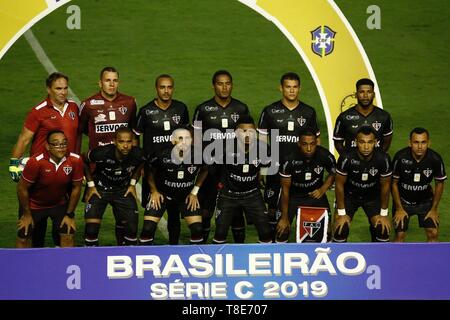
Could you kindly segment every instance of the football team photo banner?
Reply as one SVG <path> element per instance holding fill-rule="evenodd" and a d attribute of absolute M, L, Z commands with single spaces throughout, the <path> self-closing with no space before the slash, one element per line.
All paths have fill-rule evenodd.
<path fill-rule="evenodd" d="M 450 275 L 448 268 L 450 261 L 450 243 L 424 244 L 325 244 L 222 245 L 126 247 L 69 248 L 23 249 L 0 249 L 0 299 L 48 299 L 169 300 L 335 300 L 450 299 Z"/>

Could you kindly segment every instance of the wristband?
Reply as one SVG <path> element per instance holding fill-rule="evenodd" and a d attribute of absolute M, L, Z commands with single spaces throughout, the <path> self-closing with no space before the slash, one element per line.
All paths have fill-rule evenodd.
<path fill-rule="evenodd" d="M 72 219 L 75 217 L 75 213 L 73 212 L 69 212 L 65 214 L 67 216 Z"/>
<path fill-rule="evenodd" d="M 137 180 L 135 179 L 131 179 L 130 181 L 130 185 L 133 186 L 135 186 L 137 182 Z"/>
<path fill-rule="evenodd" d="M 388 216 L 388 209 L 387 208 L 385 209 L 381 209 L 380 211 L 380 215 L 384 217 L 387 216 Z"/>
<path fill-rule="evenodd" d="M 197 195 L 200 188 L 198 186 L 194 186 L 190 193 L 194 195 Z"/>
<path fill-rule="evenodd" d="M 346 214 L 346 210 L 344 209 L 337 209 L 338 215 L 339 216 L 345 216 Z"/>
<path fill-rule="evenodd" d="M 95 185 L 94 181 L 88 181 L 87 184 L 88 187 L 95 187 Z"/>
<path fill-rule="evenodd" d="M 17 158 L 10 158 L 10 162 L 9 165 L 12 166 L 18 167 L 20 163 L 20 160 Z"/>

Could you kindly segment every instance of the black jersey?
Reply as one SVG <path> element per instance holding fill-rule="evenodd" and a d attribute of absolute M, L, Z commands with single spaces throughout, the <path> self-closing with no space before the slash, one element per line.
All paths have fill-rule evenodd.
<path fill-rule="evenodd" d="M 173 161 L 171 156 L 172 148 L 165 148 L 165 149 L 156 154 L 149 162 L 153 169 L 156 187 L 159 192 L 170 198 L 178 200 L 184 200 L 191 191 L 194 186 L 197 175 L 202 166 L 194 163 L 192 158 L 193 154 L 193 150 L 192 149 L 188 161 L 183 162 L 179 161 Z"/>
<path fill-rule="evenodd" d="M 261 134 L 269 135 L 269 140 L 270 138 L 271 129 L 279 129 L 279 134 L 275 137 L 280 147 L 280 160 L 292 153 L 297 149 L 297 144 L 300 134 L 307 128 L 316 132 L 317 137 L 320 135 L 320 131 L 318 127 L 316 112 L 314 108 L 300 101 L 298 106 L 292 110 L 288 109 L 280 100 L 264 108 L 259 119 L 258 130 Z"/>
<path fill-rule="evenodd" d="M 324 171 L 326 170 L 329 175 L 335 175 L 336 171 L 336 162 L 335 158 L 328 150 L 318 145 L 316 151 L 313 157 L 309 158 L 300 153 L 298 149 L 288 157 L 281 167 L 279 173 L 281 177 L 290 177 L 291 179 L 290 195 L 296 195 L 303 196 L 321 187 L 323 184 Z"/>
<path fill-rule="evenodd" d="M 257 155 L 257 146 L 255 143 L 255 149 L 246 152 L 239 149 L 234 152 L 227 155 L 227 163 L 218 167 L 220 179 L 219 189 L 228 196 L 237 197 L 254 193 L 254 192 L 259 191 L 259 174 L 260 168 L 270 166 L 270 159 L 267 158 L 263 159 Z"/>
<path fill-rule="evenodd" d="M 88 161 L 96 164 L 95 170 L 93 174 L 96 186 L 102 190 L 112 191 L 116 191 L 128 186 L 133 172 L 137 167 L 144 163 L 146 159 L 143 151 L 141 148 L 134 146 L 127 156 L 121 161 L 117 159 L 115 154 L 116 146 L 112 144 L 104 146 L 101 146 L 93 149 L 88 152 L 87 157 Z"/>
<path fill-rule="evenodd" d="M 236 99 L 232 98 L 229 104 L 225 107 L 220 106 L 213 98 L 205 102 L 204 102 L 197 107 L 194 113 L 193 120 L 193 125 L 195 129 L 202 129 L 204 135 L 205 131 L 211 129 L 217 129 L 212 131 L 207 135 L 203 137 L 206 144 L 214 140 L 221 140 L 232 139 L 235 137 L 234 130 L 236 127 L 236 123 L 241 115 L 249 115 L 249 110 L 246 104 Z"/>
<path fill-rule="evenodd" d="M 346 183 L 344 187 L 345 194 L 353 196 L 359 199 L 373 199 L 380 196 L 380 178 L 385 177 L 389 177 L 392 173 L 390 158 L 388 154 L 379 149 L 375 149 L 372 158 L 367 161 L 361 159 L 358 155 L 357 150 L 352 150 L 339 158 L 336 171 L 340 174 L 347 177 Z"/>
<path fill-rule="evenodd" d="M 333 140 L 338 141 L 344 141 L 344 146 L 347 151 L 357 146 L 354 140 L 357 132 L 360 127 L 364 125 L 370 125 L 376 130 L 377 147 L 382 147 L 383 137 L 385 137 L 393 134 L 393 122 L 389 113 L 380 108 L 376 107 L 373 110 L 367 117 L 357 111 L 356 106 L 355 106 L 341 113 L 336 120 L 333 136 Z"/>
<path fill-rule="evenodd" d="M 440 155 L 431 149 L 428 149 L 426 154 L 421 161 L 417 162 L 413 157 L 412 152 L 410 147 L 406 147 L 395 154 L 393 161 L 393 178 L 398 180 L 398 187 L 401 199 L 409 204 L 415 204 L 432 199 L 433 195 L 433 190 L 430 184 L 432 180 L 443 181 L 447 179 L 443 161 Z"/>
<path fill-rule="evenodd" d="M 166 148 L 171 146 L 171 135 L 174 130 L 185 125 L 189 124 L 189 117 L 188 110 L 185 104 L 177 100 L 173 100 L 170 106 L 165 110 L 161 109 L 156 105 L 155 100 L 153 100 L 141 108 L 140 108 L 137 119 L 137 124 L 135 130 L 138 135 L 143 134 L 143 147 L 147 155 L 152 155 Z"/>

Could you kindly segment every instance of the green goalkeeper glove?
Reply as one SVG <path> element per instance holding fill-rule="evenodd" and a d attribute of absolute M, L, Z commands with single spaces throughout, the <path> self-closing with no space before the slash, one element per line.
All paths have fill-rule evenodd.
<path fill-rule="evenodd" d="M 20 160 L 16 158 L 11 158 L 10 161 L 9 168 L 9 172 L 13 181 L 18 182 L 21 175 L 21 169 L 19 168 Z"/>

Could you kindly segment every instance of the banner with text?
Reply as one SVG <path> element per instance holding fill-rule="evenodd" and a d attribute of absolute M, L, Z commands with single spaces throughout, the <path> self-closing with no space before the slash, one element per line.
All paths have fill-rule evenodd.
<path fill-rule="evenodd" d="M 124 247 L 29 249 L 0 249 L 0 299 L 116 299 L 199 300 L 294 299 L 299 300 L 358 299 L 450 299 L 450 243 L 425 244 L 326 244 L 219 245 Z"/>

